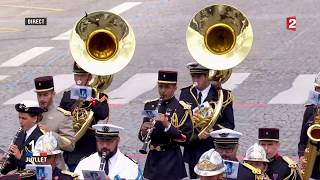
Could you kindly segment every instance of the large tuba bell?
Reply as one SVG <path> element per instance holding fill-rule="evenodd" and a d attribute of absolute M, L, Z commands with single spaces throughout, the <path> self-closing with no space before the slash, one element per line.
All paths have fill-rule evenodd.
<path fill-rule="evenodd" d="M 76 23 L 71 35 L 70 42 L 69 44 L 71 53 L 76 63 L 83 69 L 93 75 L 93 77 L 89 84 L 94 90 L 95 98 L 99 101 L 99 93 L 105 90 L 111 83 L 113 78 L 113 74 L 123 69 L 130 61 L 134 53 L 135 47 L 135 38 L 132 30 L 129 24 L 124 19 L 117 15 L 110 12 L 99 11 L 87 14 Z M 71 114 L 74 124 L 74 128 L 76 132 L 76 140 L 79 140 L 90 126 L 93 118 L 93 113 L 88 107 L 82 108 L 82 101 L 79 104 Z"/>
<path fill-rule="evenodd" d="M 201 10 L 197 13 L 195 15 L 191 21 L 187 29 L 186 36 L 187 45 L 190 53 L 195 60 L 200 64 L 210 69 L 209 76 L 210 80 L 222 83 L 226 82 L 230 76 L 232 72 L 231 68 L 233 68 L 244 60 L 250 51 L 253 41 L 253 32 L 250 23 L 243 13 L 233 7 L 226 5 L 212 5 Z M 205 108 L 203 113 L 200 108 L 200 113 L 208 117 L 201 119 L 205 119 L 205 123 L 201 123 L 201 129 L 198 135 L 200 137 L 214 125 L 219 115 L 223 105 L 223 93 L 220 88 L 218 91 L 218 101 L 213 104 L 212 109 Z"/>

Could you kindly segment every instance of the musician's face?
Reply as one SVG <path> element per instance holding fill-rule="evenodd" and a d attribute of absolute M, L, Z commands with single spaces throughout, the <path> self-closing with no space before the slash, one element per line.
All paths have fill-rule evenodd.
<path fill-rule="evenodd" d="M 220 175 L 210 176 L 200 176 L 200 180 L 223 180 L 223 174 L 218 174 Z"/>
<path fill-rule="evenodd" d="M 236 156 L 237 155 L 238 143 L 235 147 L 231 148 L 222 148 L 218 146 L 216 146 L 216 150 L 221 156 L 224 160 L 231 160 L 233 161 L 237 159 Z"/>
<path fill-rule="evenodd" d="M 100 156 L 101 156 L 103 151 L 106 152 L 106 159 L 108 159 L 112 157 L 117 151 L 119 140 L 120 142 L 120 137 L 116 137 L 118 138 L 114 138 L 110 140 L 106 140 L 97 138 L 97 149 Z"/>
<path fill-rule="evenodd" d="M 209 83 L 208 76 L 205 74 L 191 74 L 192 80 L 193 83 L 197 83 L 197 84 L 196 88 L 200 90 L 203 90 L 208 87 Z"/>
<path fill-rule="evenodd" d="M 259 143 L 265 150 L 267 154 L 267 158 L 269 159 L 274 157 L 278 152 L 278 151 L 280 144 L 279 142 L 275 141 L 259 141 Z"/>
<path fill-rule="evenodd" d="M 82 86 L 86 86 L 89 82 L 90 81 L 92 76 L 90 75 L 92 74 L 86 73 L 81 73 L 79 74 L 74 74 L 74 79 L 76 83 L 76 85 Z"/>
<path fill-rule="evenodd" d="M 177 88 L 176 84 L 171 84 L 159 83 L 158 85 L 158 89 L 160 97 L 161 97 L 166 100 L 167 99 L 169 99 L 174 96 L 174 94 Z"/>
<path fill-rule="evenodd" d="M 19 112 L 19 119 L 20 127 L 25 131 L 29 129 L 37 123 L 37 116 L 34 116 L 34 117 L 29 114 L 30 113 Z"/>
<path fill-rule="evenodd" d="M 48 108 L 53 102 L 55 94 L 56 93 L 52 90 L 48 91 L 42 92 L 37 92 L 37 97 L 40 107 L 44 108 Z"/>

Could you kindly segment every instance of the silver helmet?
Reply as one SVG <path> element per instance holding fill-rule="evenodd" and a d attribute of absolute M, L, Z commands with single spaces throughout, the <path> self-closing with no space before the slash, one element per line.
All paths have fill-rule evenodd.
<path fill-rule="evenodd" d="M 44 152 L 48 155 L 53 155 L 62 153 L 62 151 L 58 148 L 57 141 L 52 132 L 48 132 L 40 136 L 36 142 L 35 147 L 33 150 L 33 155 L 40 155 L 40 153 L 44 153 Z"/>
<path fill-rule="evenodd" d="M 320 71 L 316 76 L 314 83 L 315 88 L 316 87 L 320 87 Z"/>
<path fill-rule="evenodd" d="M 265 162 L 269 162 L 266 156 L 266 153 L 263 147 L 256 143 L 255 144 L 248 148 L 247 152 L 246 150 L 246 155 L 244 159 L 242 160 L 247 161 L 254 161 Z"/>
<path fill-rule="evenodd" d="M 194 172 L 199 175 L 202 176 L 213 176 L 217 175 L 222 174 L 225 170 L 224 164 L 222 158 L 218 152 L 213 149 L 211 149 L 202 154 L 197 164 L 194 168 Z"/>

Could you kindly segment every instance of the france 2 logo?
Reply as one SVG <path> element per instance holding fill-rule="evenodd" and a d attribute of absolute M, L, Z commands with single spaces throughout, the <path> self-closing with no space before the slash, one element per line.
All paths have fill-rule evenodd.
<path fill-rule="evenodd" d="M 290 16 L 292 17 L 287 17 L 286 22 L 286 26 L 287 30 L 296 31 L 296 16 Z"/>

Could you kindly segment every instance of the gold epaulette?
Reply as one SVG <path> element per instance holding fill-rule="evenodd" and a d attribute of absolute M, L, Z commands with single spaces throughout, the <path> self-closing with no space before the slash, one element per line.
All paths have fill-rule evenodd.
<path fill-rule="evenodd" d="M 43 130 L 44 129 L 39 128 L 42 133 L 45 134 L 47 132 Z"/>
<path fill-rule="evenodd" d="M 144 104 L 152 102 L 159 100 L 159 98 L 157 98 L 150 100 L 146 100 L 144 103 Z"/>
<path fill-rule="evenodd" d="M 282 156 L 283 160 L 287 163 L 289 168 L 297 168 L 297 163 L 293 160 L 287 156 Z"/>
<path fill-rule="evenodd" d="M 55 108 L 60 112 L 61 112 L 66 116 L 71 116 L 71 112 L 64 109 L 60 107 Z"/>
<path fill-rule="evenodd" d="M 253 174 L 257 175 L 261 175 L 262 173 L 260 169 L 256 168 L 253 166 L 247 163 L 243 163 L 243 164 L 246 168 L 250 169 Z"/>
<path fill-rule="evenodd" d="M 80 176 L 76 173 L 75 173 L 68 171 L 64 170 L 60 172 L 63 173 L 61 174 L 68 175 L 74 178 Z"/>
<path fill-rule="evenodd" d="M 303 106 L 305 107 L 313 105 L 312 103 L 307 103 Z"/>
<path fill-rule="evenodd" d="M 180 105 L 182 105 L 184 109 L 191 109 L 191 105 L 186 103 L 183 101 L 179 101 Z"/>

